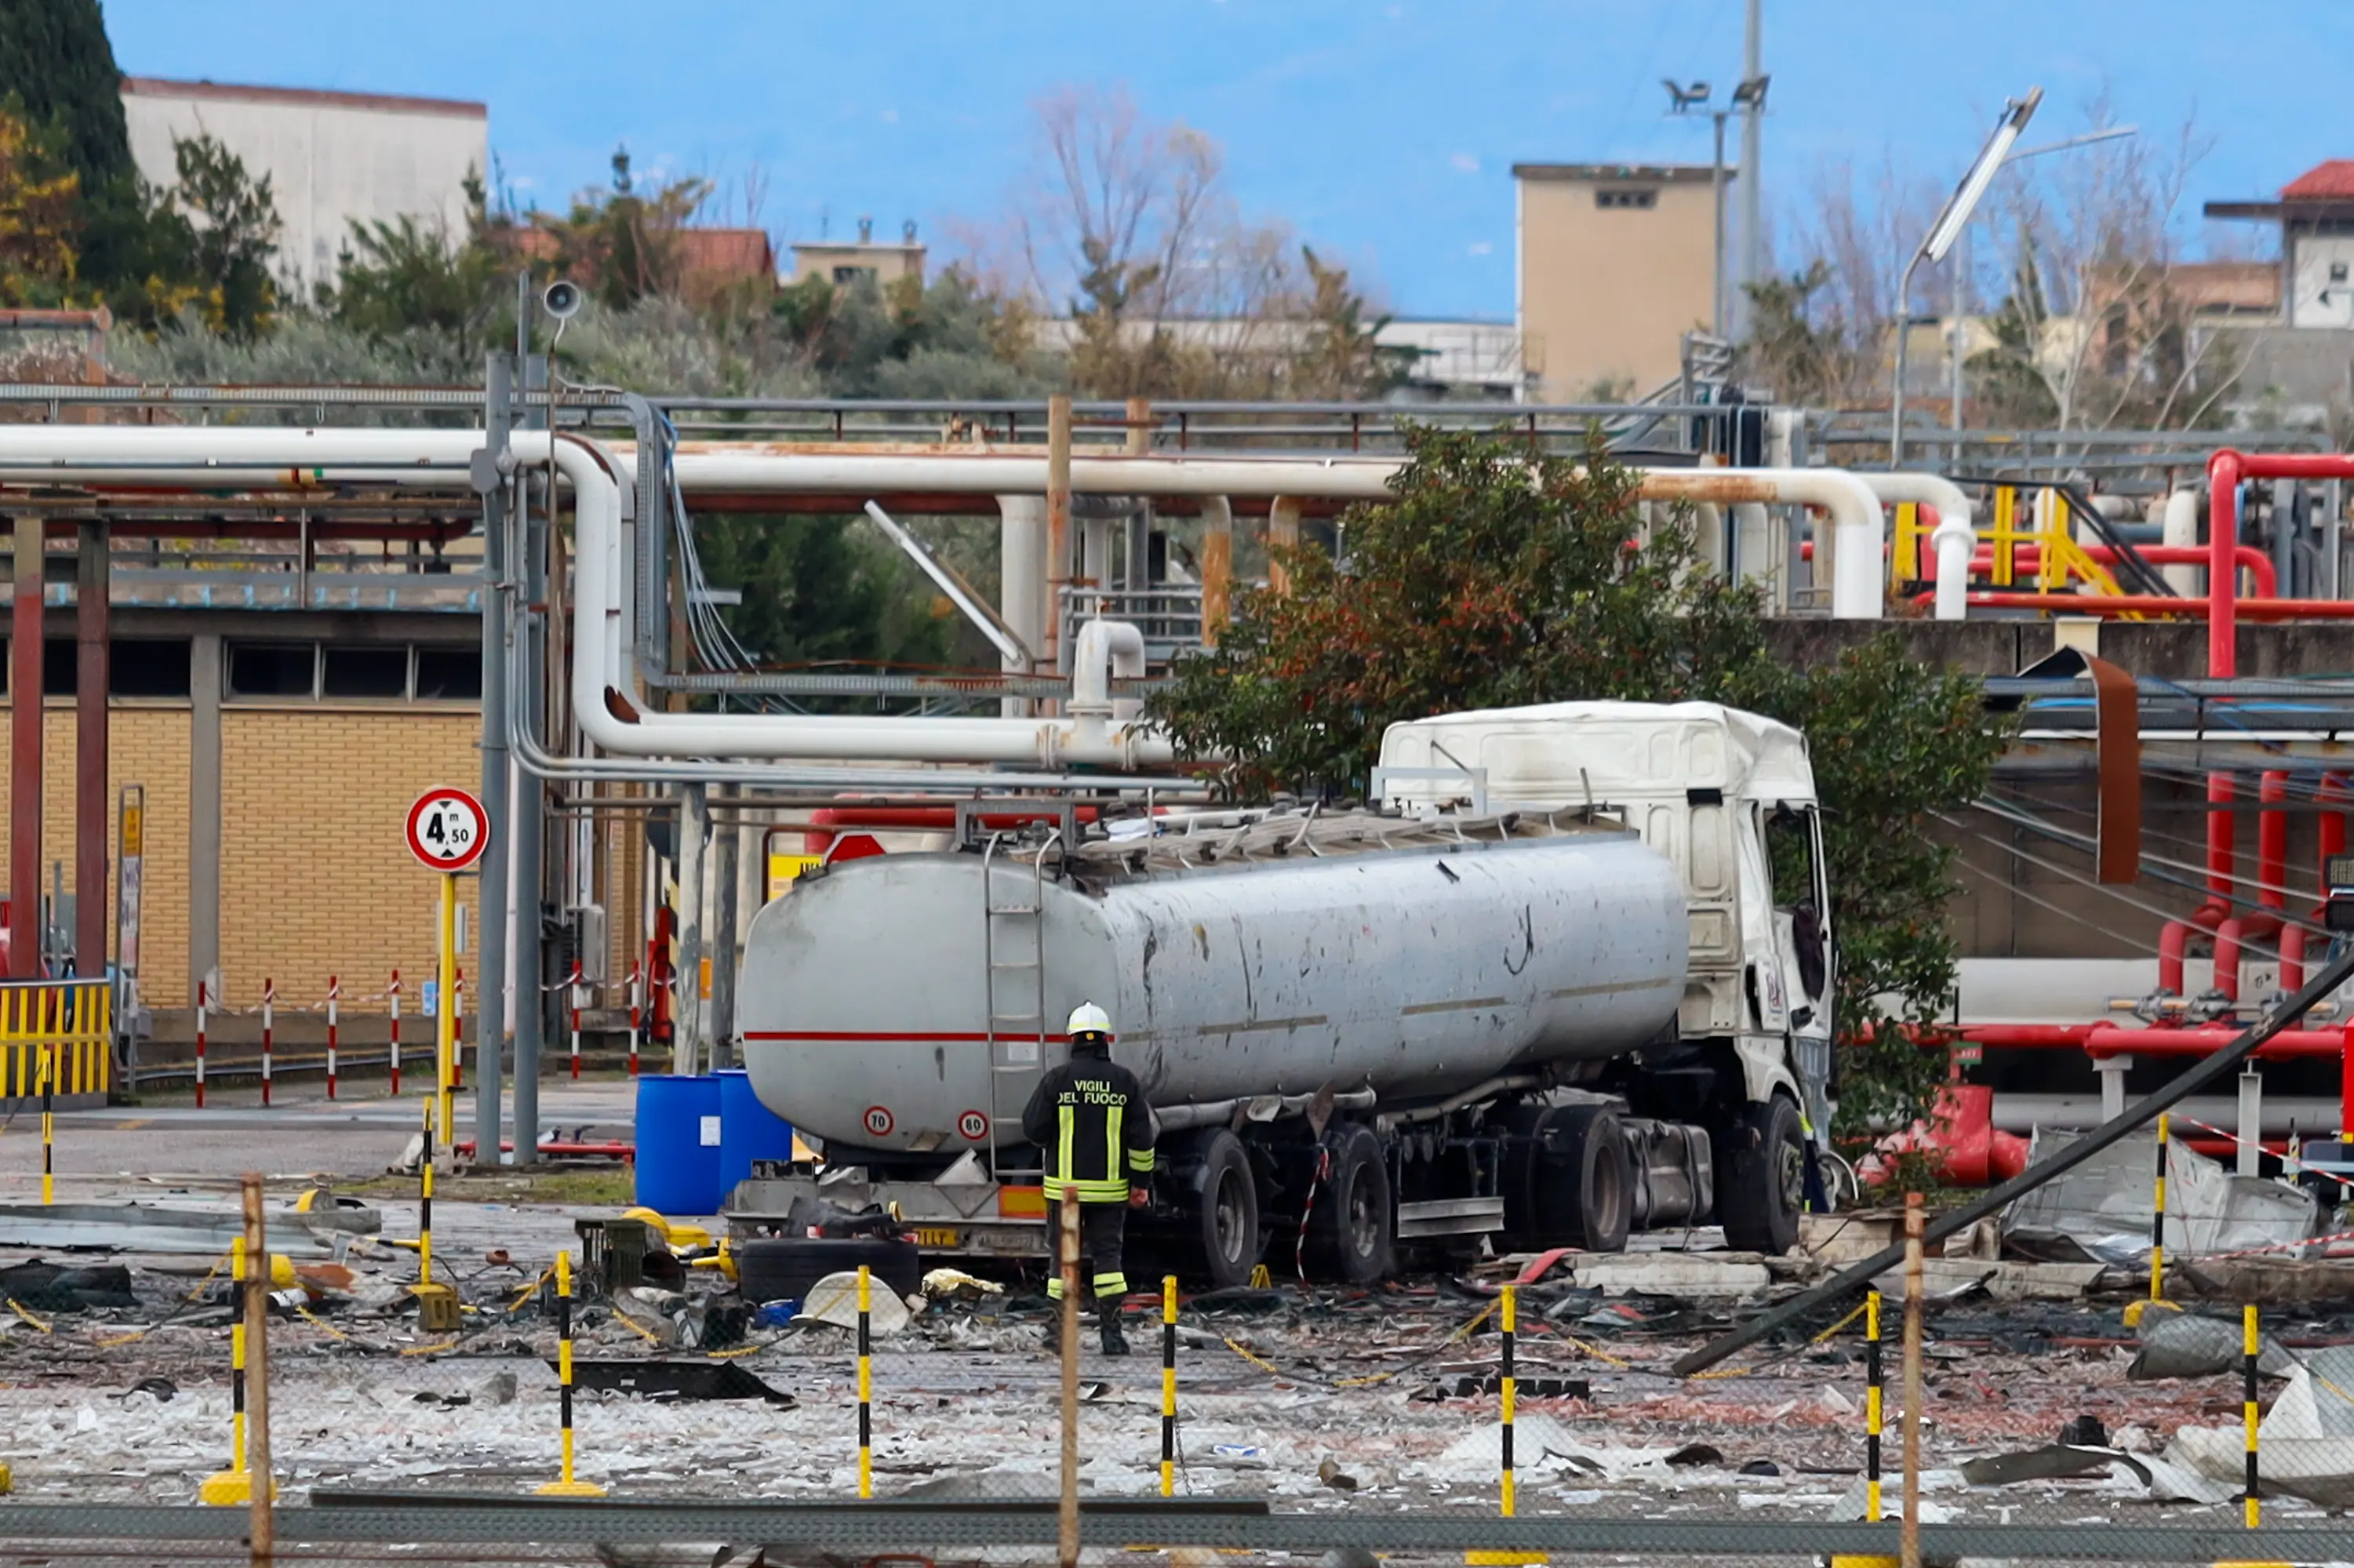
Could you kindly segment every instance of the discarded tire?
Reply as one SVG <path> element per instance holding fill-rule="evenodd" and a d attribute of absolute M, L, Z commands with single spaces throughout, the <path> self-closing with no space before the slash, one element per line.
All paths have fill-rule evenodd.
<path fill-rule="evenodd" d="M 901 1298 L 918 1292 L 921 1275 L 918 1249 L 913 1242 L 868 1238 L 790 1238 L 752 1239 L 735 1247 L 740 1293 L 750 1302 L 804 1299 L 810 1287 L 830 1275 L 868 1266 L 878 1287 L 886 1287 Z"/>

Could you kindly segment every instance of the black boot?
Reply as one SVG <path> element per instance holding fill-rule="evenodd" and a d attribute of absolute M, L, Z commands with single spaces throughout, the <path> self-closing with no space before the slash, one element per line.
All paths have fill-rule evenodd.
<path fill-rule="evenodd" d="M 1097 1307 L 1102 1352 L 1108 1356 L 1126 1356 L 1130 1352 L 1120 1324 L 1121 1299 L 1116 1296 L 1098 1299 Z"/>

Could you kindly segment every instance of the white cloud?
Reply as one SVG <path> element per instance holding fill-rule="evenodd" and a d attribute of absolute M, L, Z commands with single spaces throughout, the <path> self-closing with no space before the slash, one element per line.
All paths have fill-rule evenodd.
<path fill-rule="evenodd" d="M 1479 159 L 1473 154 L 1466 152 L 1453 154 L 1449 161 L 1453 167 L 1464 173 L 1479 173 L 1481 166 Z"/>
<path fill-rule="evenodd" d="M 1482 257 L 1491 254 L 1493 248 L 1490 242 L 1480 241 L 1470 244 L 1468 249 L 1468 253 L 1473 257 Z"/>

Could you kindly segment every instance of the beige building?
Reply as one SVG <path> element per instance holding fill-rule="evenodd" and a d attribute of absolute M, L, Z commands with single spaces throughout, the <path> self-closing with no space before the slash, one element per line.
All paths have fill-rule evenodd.
<path fill-rule="evenodd" d="M 302 284 L 333 280 L 354 222 L 394 221 L 406 215 L 461 238 L 469 217 L 465 181 L 488 176 L 487 108 L 481 102 L 126 77 L 122 90 L 131 149 L 141 175 L 165 187 L 176 182 L 175 142 L 208 134 L 242 160 L 251 176 L 268 177 L 283 226 L 279 254 L 283 270 Z"/>
<path fill-rule="evenodd" d="M 1682 334 L 1711 328 L 1716 222 L 1710 166 L 1516 164 L 1518 328 L 1534 397 L 1551 403 L 1644 396 L 1681 373 Z"/>
<path fill-rule="evenodd" d="M 854 242 L 814 241 L 791 244 L 793 259 L 792 282 L 799 283 L 811 277 L 822 277 L 837 287 L 847 287 L 864 279 L 885 287 L 909 277 L 920 285 L 925 276 L 926 247 L 917 242 L 915 222 L 905 223 L 899 244 L 875 242 L 872 219 L 859 219 L 859 238 Z"/>

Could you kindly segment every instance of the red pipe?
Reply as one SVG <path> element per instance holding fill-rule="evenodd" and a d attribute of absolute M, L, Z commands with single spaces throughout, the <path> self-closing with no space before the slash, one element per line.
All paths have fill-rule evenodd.
<path fill-rule="evenodd" d="M 2178 997 L 2184 995 L 2184 974 L 2189 936 L 2192 927 L 2188 921 L 2169 920 L 2162 926 L 2158 939 L 2158 984 L 2160 991 Z"/>
<path fill-rule="evenodd" d="M 954 806 L 869 806 L 853 805 L 820 808 L 812 811 L 810 821 L 816 827 L 852 827 L 870 829 L 947 830 L 955 826 Z M 1060 808 L 1041 807 L 989 811 L 980 818 L 984 827 L 1001 830 L 1031 821 L 1058 820 Z M 1077 821 L 1089 824 L 1097 820 L 1097 808 L 1084 805 L 1077 809 Z"/>
<path fill-rule="evenodd" d="M 1989 591 L 1972 591 L 1966 601 L 1972 607 L 2037 609 L 2101 616 L 2158 615 L 2211 618 L 2212 603 L 2158 595 L 2105 595 Z M 2354 601 L 2274 599 L 2242 601 L 2238 607 L 2249 619 L 2277 620 L 2354 620 Z M 1933 591 L 1914 595 L 1914 603 L 1933 603 Z"/>
<path fill-rule="evenodd" d="M 2285 877 L 2287 818 L 2282 808 L 2288 799 L 2286 772 L 2268 769 L 2260 776 L 2259 804 L 2274 808 L 2260 813 L 2258 828 L 2259 846 L 2259 885 L 2256 897 L 2263 909 L 2274 912 L 2258 917 L 2268 927 L 2265 935 L 2276 934 L 2286 908 Z"/>
<path fill-rule="evenodd" d="M 2096 1026 L 2083 1048 L 2095 1059 L 2117 1055 L 2203 1056 L 2227 1046 L 2244 1032 L 2234 1027 L 2136 1028 L 2105 1025 Z M 2337 1058 L 2344 1053 L 2348 1029 L 2335 1028 L 2285 1032 L 2258 1047 L 2257 1055 L 2266 1058 Z"/>
<path fill-rule="evenodd" d="M 2209 675 L 2224 679 L 2236 675 L 2236 585 L 2233 566 L 2238 540 L 2238 486 L 2245 478 L 2354 479 L 2354 457 L 2333 454 L 2247 454 L 2227 448 L 2211 454 L 2208 466 L 2210 488 L 2210 634 Z"/>
<path fill-rule="evenodd" d="M 2251 573 L 2254 592 L 2249 597 L 2267 599 L 2278 597 L 2276 570 L 2270 557 L 2253 546 L 2238 546 L 2235 550 L 2236 566 Z M 2137 547 L 2137 554 L 2152 565 L 2206 565 L 2211 557 L 2207 547 L 2197 546 L 2147 546 Z M 2041 546 L 2019 545 L 2011 547 L 2014 567 L 2031 572 L 2041 566 Z M 2104 565 L 2115 565 L 2124 553 L 2108 545 L 2088 545 L 2081 546 L 2091 558 Z M 1991 570 L 1995 557 L 1991 548 L 1984 547 L 1971 558 L 1972 570 Z"/>
<path fill-rule="evenodd" d="M 2001 1047 L 2037 1048 L 2081 1048 L 2094 1030 L 2115 1027 L 2106 1023 L 2078 1024 L 1982 1024 L 1963 1026 L 1957 1031 L 1961 1038 L 1974 1044 Z"/>
<path fill-rule="evenodd" d="M 2259 814 L 2258 913 L 2234 913 L 2216 926 L 2214 947 L 2214 987 L 2226 1000 L 2240 1001 L 2240 966 L 2245 943 L 2280 936 L 2285 906 L 2286 815 L 2282 809 L 2287 799 L 2287 774 L 2269 769 L 2260 776 L 2259 805 L 2273 808 Z"/>

